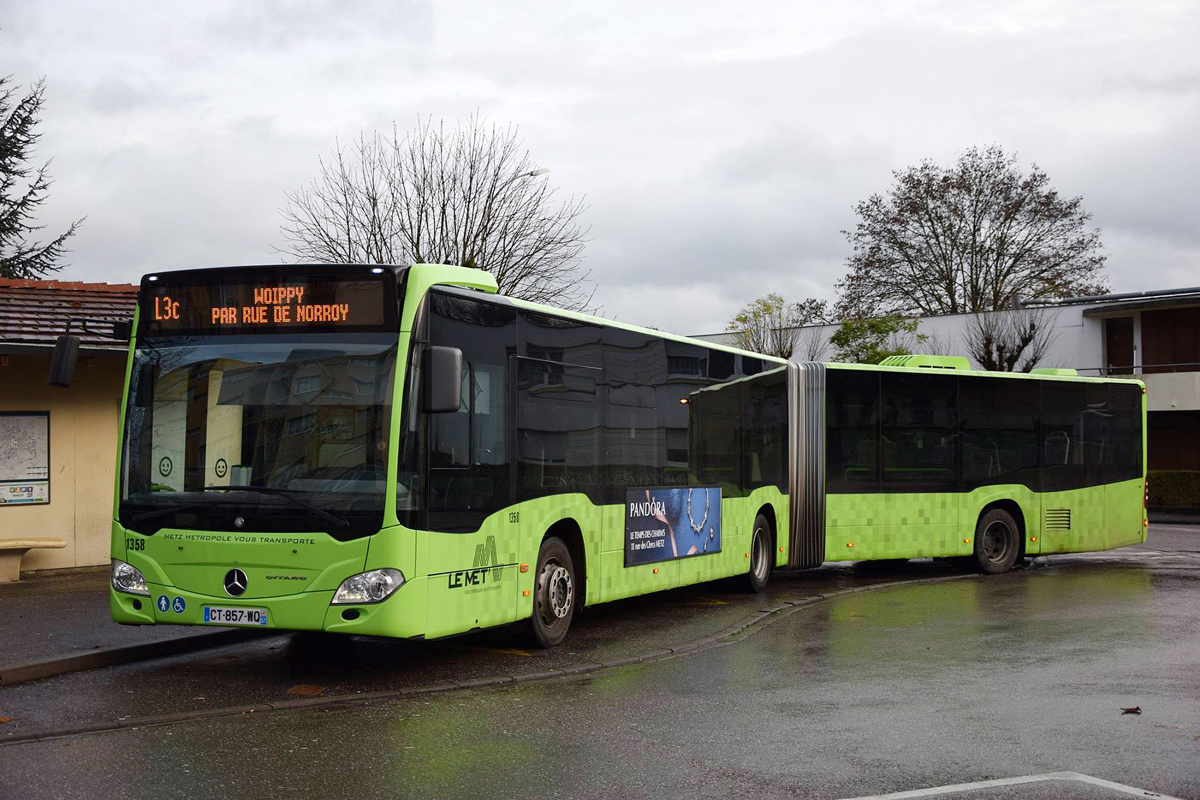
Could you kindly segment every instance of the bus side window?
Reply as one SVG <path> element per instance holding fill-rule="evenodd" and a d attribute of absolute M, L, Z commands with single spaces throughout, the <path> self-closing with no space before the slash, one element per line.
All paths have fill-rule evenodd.
<path fill-rule="evenodd" d="M 829 369 L 827 379 L 827 449 L 828 491 L 843 493 L 866 493 L 879 491 L 878 457 L 879 437 L 879 373 L 865 371 Z"/>
<path fill-rule="evenodd" d="M 516 310 L 509 306 L 435 290 L 430 293 L 429 344 L 457 347 L 464 353 L 460 408 L 455 412 L 426 415 L 429 432 L 429 529 L 444 531 L 475 531 L 487 516 L 511 502 L 510 458 L 507 438 L 509 385 L 508 364 L 517 347 Z"/>
<path fill-rule="evenodd" d="M 959 402 L 961 451 L 960 488 L 968 490 L 985 485 L 1005 483 L 1021 484 L 1038 491 L 1038 384 L 1029 380 L 980 376 L 960 376 L 959 381 Z"/>
<path fill-rule="evenodd" d="M 660 388 L 667 369 L 667 353 L 663 339 L 648 334 L 616 328 L 603 329 L 603 362 L 606 391 L 604 426 L 602 430 L 604 498 L 606 502 L 624 502 L 626 487 L 651 487 L 664 485 L 668 443 L 665 427 L 659 421 Z"/>
<path fill-rule="evenodd" d="M 1087 384 L 1064 381 L 1046 380 L 1041 382 L 1041 491 L 1059 491 L 1082 488 L 1087 484 L 1087 472 L 1084 446 L 1087 403 Z"/>
<path fill-rule="evenodd" d="M 956 484 L 957 416 L 957 377 L 950 375 L 914 375 L 883 373 L 881 377 L 881 441 L 884 488 L 914 491 L 952 490 Z"/>
<path fill-rule="evenodd" d="M 1109 384 L 1110 402 L 1113 415 L 1112 433 L 1113 451 L 1113 471 L 1112 480 L 1120 481 L 1138 479 L 1142 476 L 1141 391 L 1137 385 Z"/>
<path fill-rule="evenodd" d="M 601 462 L 599 411 L 597 392 L 602 373 L 601 369 L 518 357 L 518 463 L 520 495 L 523 499 L 564 492 L 579 492 L 592 496 L 597 489 Z"/>

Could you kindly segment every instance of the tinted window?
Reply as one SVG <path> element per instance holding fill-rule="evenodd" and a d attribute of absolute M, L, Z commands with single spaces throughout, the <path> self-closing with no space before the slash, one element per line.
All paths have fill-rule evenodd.
<path fill-rule="evenodd" d="M 1085 446 L 1084 416 L 1087 405 L 1087 384 L 1062 381 L 1046 381 L 1041 383 L 1041 429 L 1042 491 L 1059 491 L 1078 488 L 1086 485 Z"/>
<path fill-rule="evenodd" d="M 594 324 L 560 318 L 534 312 L 522 310 L 520 327 L 524 350 L 522 355 L 534 359 L 595 367 L 602 366 L 601 344 L 602 328 Z"/>
<path fill-rule="evenodd" d="M 1138 478 L 1142 475 L 1141 390 L 1135 385 L 930 374 L 875 373 L 830 369 L 827 374 L 827 459 L 829 492 L 922 491 L 970 490 L 983 485 L 1014 483 L 1049 493 Z"/>
<path fill-rule="evenodd" d="M 597 393 L 602 371 L 596 368 L 531 359 L 517 358 L 519 379 L 518 388 L 518 478 L 521 498 L 528 498 L 562 492 L 581 492 L 593 497 L 600 483 L 601 454 L 600 411 Z"/>
<path fill-rule="evenodd" d="M 665 431 L 658 423 L 658 396 L 666 375 L 667 357 L 664 340 L 647 334 L 612 328 L 603 330 L 603 363 L 607 396 L 602 437 L 605 460 L 605 482 L 608 501 L 624 500 L 623 488 L 630 486 L 659 486 L 665 483 L 667 445 Z"/>
<path fill-rule="evenodd" d="M 779 367 L 748 380 L 740 382 L 743 388 L 743 464 L 742 481 L 747 490 L 766 485 L 773 485 L 785 489 L 788 467 L 786 367 Z"/>
<path fill-rule="evenodd" d="M 1086 405 L 1082 418 L 1083 428 L 1082 451 L 1086 485 L 1099 485 L 1114 480 L 1116 474 L 1113 443 L 1114 427 L 1114 418 L 1110 403 L 1109 386 L 1105 384 L 1087 384 L 1085 388 Z"/>
<path fill-rule="evenodd" d="M 659 425 L 663 428 L 666 446 L 666 462 L 662 484 L 667 485 L 688 485 L 689 474 L 695 472 L 697 454 L 690 453 L 689 445 L 690 417 L 692 413 L 690 402 L 694 393 L 713 382 L 707 378 L 707 349 L 696 345 L 668 340 L 664 342 L 667 354 L 667 374 L 657 393 Z M 736 448 L 736 443 L 730 442 L 727 433 L 722 433 L 722 442 L 711 443 L 714 459 L 719 451 Z"/>
<path fill-rule="evenodd" d="M 691 471 L 700 484 L 722 486 L 726 497 L 739 495 L 741 486 L 740 463 L 740 408 L 742 387 L 740 383 L 728 383 L 698 391 L 692 394 L 685 408 L 688 415 L 690 438 L 689 446 Z"/>
<path fill-rule="evenodd" d="M 725 380 L 734 376 L 735 370 L 735 354 L 723 351 L 713 350 L 708 352 L 709 370 L 709 376 L 715 380 Z"/>
<path fill-rule="evenodd" d="M 1143 472 L 1142 459 L 1143 450 L 1142 441 L 1142 419 L 1141 408 L 1142 394 L 1139 386 L 1133 385 L 1110 384 L 1110 405 L 1114 418 L 1111 428 L 1113 451 L 1113 480 L 1120 481 L 1137 479 L 1141 477 Z"/>
<path fill-rule="evenodd" d="M 437 292 L 430 293 L 429 323 L 431 344 L 458 347 L 463 353 L 460 405 L 457 412 L 426 415 L 429 427 L 428 488 L 430 530 L 476 530 L 485 517 L 508 504 L 512 498 L 508 433 L 509 360 L 516 352 L 516 311 L 508 306 Z"/>
<path fill-rule="evenodd" d="M 953 489 L 956 482 L 955 476 L 957 421 L 957 378 L 952 375 L 915 375 L 883 373 L 881 377 L 881 447 L 884 489 L 899 491 L 928 491 Z"/>
<path fill-rule="evenodd" d="M 963 376 L 959 381 L 960 400 L 961 488 L 970 489 L 989 484 L 1018 483 L 1037 490 L 1039 384 L 1035 381 L 1004 378 Z"/>
<path fill-rule="evenodd" d="M 878 467 L 879 373 L 863 371 L 830 369 L 827 373 L 827 423 L 828 489 L 832 492 L 876 492 L 879 487 Z"/>

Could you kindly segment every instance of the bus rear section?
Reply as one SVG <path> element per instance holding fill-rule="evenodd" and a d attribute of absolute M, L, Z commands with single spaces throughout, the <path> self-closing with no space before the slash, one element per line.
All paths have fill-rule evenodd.
<path fill-rule="evenodd" d="M 817 560 L 844 561 L 949 557 L 987 572 L 1004 572 L 1024 556 L 1110 549 L 1145 541 L 1145 389 L 1138 381 L 1079 378 L 1070 370 L 1048 370 L 1028 375 L 975 371 L 961 357 L 905 356 L 880 366 L 824 364 L 791 365 L 792 517 L 790 566 L 809 566 Z"/>

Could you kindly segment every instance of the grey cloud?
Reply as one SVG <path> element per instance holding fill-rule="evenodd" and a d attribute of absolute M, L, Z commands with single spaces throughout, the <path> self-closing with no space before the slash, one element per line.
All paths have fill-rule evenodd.
<path fill-rule="evenodd" d="M 236 3 L 84 6 L 48 1 L 14 4 L 0 31 L 0 54 L 23 83 L 46 74 L 50 93 L 38 157 L 54 159 L 55 188 L 41 220 L 52 230 L 86 214 L 66 276 L 124 281 L 163 267 L 273 261 L 283 195 L 315 177 L 318 157 L 362 131 L 410 128 L 420 114 L 453 121 L 477 112 L 502 125 L 513 122 L 563 195 L 587 195 L 593 239 L 585 255 L 607 315 L 683 332 L 717 331 L 739 306 L 768 291 L 830 298 L 848 248 L 839 231 L 853 226 L 852 204 L 889 186 L 892 171 L 927 157 L 945 162 L 967 146 L 997 142 L 1044 167 L 1061 192 L 1082 195 L 1104 232 L 1114 290 L 1197 282 L 1196 191 L 1197 14 L 1165 4 L 1101 5 L 1085 2 L 994 3 L 978 7 L 946 0 L 881 4 L 800 4 L 753 0 L 734 6 L 621 2 L 583 8 L 557 3 Z"/>
<path fill-rule="evenodd" d="M 274 50 L 302 50 L 315 46 L 335 44 L 340 47 L 365 42 L 378 42 L 381 34 L 399 47 L 431 37 L 434 16 L 431 4 L 422 0 L 379 0 L 356 2 L 329 0 L 314 2 L 289 1 L 264 3 L 227 2 L 219 13 L 211 15 L 204 24 L 204 31 L 209 37 L 226 45 L 262 47 Z"/>

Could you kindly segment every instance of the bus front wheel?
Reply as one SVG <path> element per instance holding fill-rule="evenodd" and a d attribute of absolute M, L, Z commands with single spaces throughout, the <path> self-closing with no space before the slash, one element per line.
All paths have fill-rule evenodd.
<path fill-rule="evenodd" d="M 575 610 L 577 582 L 572 559 L 565 543 L 557 537 L 548 537 L 543 542 L 539 551 L 535 576 L 533 613 L 529 623 L 529 635 L 539 647 L 548 648 L 560 644 L 566 636 Z"/>
<path fill-rule="evenodd" d="M 1013 516 L 1003 509 L 993 509 L 980 517 L 977 527 L 974 544 L 974 559 L 978 568 L 984 573 L 999 574 L 1012 570 L 1020 549 L 1019 528 Z"/>
<path fill-rule="evenodd" d="M 762 514 L 758 514 L 755 519 L 752 539 L 750 549 L 750 568 L 744 578 L 746 589 L 754 593 L 760 593 L 765 590 L 771 574 L 773 562 L 771 529 L 766 519 Z"/>

